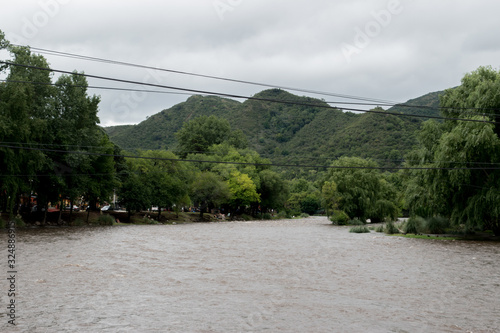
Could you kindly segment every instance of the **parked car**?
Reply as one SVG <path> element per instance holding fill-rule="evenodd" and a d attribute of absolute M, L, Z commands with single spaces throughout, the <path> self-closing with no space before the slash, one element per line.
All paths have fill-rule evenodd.
<path fill-rule="evenodd" d="M 76 212 L 80 211 L 80 207 L 76 205 L 73 205 L 73 211 L 78 211 Z M 65 206 L 65 210 L 71 210 L 71 206 L 67 206 L 66 208 Z"/>
<path fill-rule="evenodd" d="M 105 205 L 107 206 L 103 206 L 101 209 L 101 211 L 109 211 L 113 210 L 111 206 L 109 205 Z"/>

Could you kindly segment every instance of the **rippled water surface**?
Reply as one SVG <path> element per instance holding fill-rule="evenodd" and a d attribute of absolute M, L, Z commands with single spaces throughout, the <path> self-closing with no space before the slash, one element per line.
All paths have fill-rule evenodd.
<path fill-rule="evenodd" d="M 302 220 L 262 222 L 54 229 L 17 231 L 17 316 L 18 326 L 14 329 L 8 326 L 4 310 L 0 315 L 0 331 L 37 332 L 500 332 L 500 244 L 487 242 L 437 241 L 408 239 L 377 234 L 350 234 L 347 228 L 330 226 L 325 218 L 311 218 Z M 1 283 L 3 304 L 7 304 L 7 284 L 5 280 Z"/>

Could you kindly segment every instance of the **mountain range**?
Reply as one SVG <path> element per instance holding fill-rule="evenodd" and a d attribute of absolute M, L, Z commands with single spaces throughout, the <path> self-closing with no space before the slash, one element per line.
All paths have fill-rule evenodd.
<path fill-rule="evenodd" d="M 403 105 L 396 105 L 387 110 L 375 108 L 377 112 L 357 113 L 347 112 L 331 107 L 324 100 L 298 96 L 280 89 L 270 89 L 260 92 L 244 102 L 213 96 L 192 96 L 185 101 L 150 117 L 137 125 L 114 126 L 105 128 L 111 140 L 123 149 L 160 149 L 175 150 L 177 142 L 175 134 L 185 122 L 200 116 L 214 115 L 228 120 L 233 130 L 241 129 L 248 139 L 249 147 L 275 163 L 310 165 L 323 165 L 341 156 L 355 156 L 374 159 L 384 166 L 398 165 L 404 154 L 416 144 L 416 133 L 426 116 L 439 116 L 439 95 L 443 92 L 435 92 L 410 100 Z M 412 117 L 416 115 L 423 117 Z"/>

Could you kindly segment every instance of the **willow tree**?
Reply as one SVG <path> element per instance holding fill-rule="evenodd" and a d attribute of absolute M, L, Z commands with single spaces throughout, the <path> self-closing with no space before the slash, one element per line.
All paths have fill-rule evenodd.
<path fill-rule="evenodd" d="M 494 231 L 496 235 L 500 235 L 500 113 L 500 72 L 488 67 L 480 67 L 479 69 L 464 76 L 461 86 L 447 90 L 441 98 L 442 114 L 448 118 L 444 123 L 427 122 L 419 135 L 420 147 L 410 154 L 408 165 L 428 168 L 429 170 L 413 171 L 409 177 L 406 198 L 413 212 L 428 215 L 444 215 L 457 225 L 464 224 L 470 227 L 480 227 Z"/>
<path fill-rule="evenodd" d="M 351 218 L 358 218 L 364 221 L 369 218 L 374 222 L 378 222 L 386 218 L 396 219 L 398 210 L 396 204 L 396 192 L 391 185 L 385 179 L 376 162 L 370 160 L 354 157 L 341 157 L 333 163 L 324 186 L 331 186 L 333 182 L 336 186 L 336 190 L 328 196 L 335 199 L 335 204 L 339 210 L 343 211 Z M 329 192 L 327 188 L 323 190 Z"/>

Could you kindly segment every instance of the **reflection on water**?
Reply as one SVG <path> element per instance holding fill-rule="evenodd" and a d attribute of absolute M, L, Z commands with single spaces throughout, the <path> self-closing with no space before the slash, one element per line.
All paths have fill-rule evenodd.
<path fill-rule="evenodd" d="M 139 226 L 53 229 L 18 231 L 18 327 L 12 331 L 28 332 L 335 332 L 500 332 L 499 310 L 500 306 L 500 243 L 417 240 L 386 236 L 382 234 L 350 234 L 347 228 L 332 227 L 325 218 L 310 218 L 302 220 L 269 222 L 199 224 L 164 226 Z M 7 319 L 2 312 L 0 329 L 6 326 Z M 6 305 L 6 294 L 2 292 L 2 303 Z"/>

